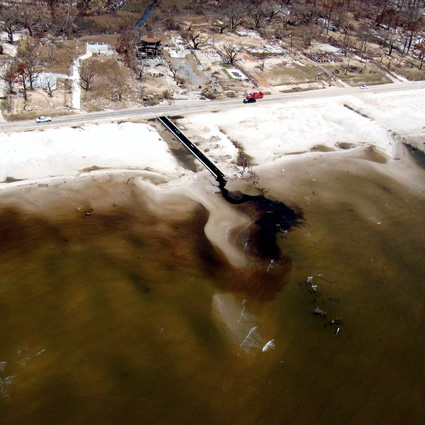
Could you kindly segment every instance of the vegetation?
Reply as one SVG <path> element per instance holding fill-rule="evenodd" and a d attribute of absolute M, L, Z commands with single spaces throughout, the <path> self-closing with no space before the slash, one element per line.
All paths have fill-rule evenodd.
<path fill-rule="evenodd" d="M 239 67 L 251 83 L 272 86 L 340 81 L 353 85 L 386 83 L 394 73 L 413 80 L 424 79 L 425 41 L 425 0 L 158 0 L 147 19 L 141 26 L 136 25 L 153 0 L 48 0 L 26 1 L 0 0 L 0 28 L 8 37 L 1 48 L 1 77 L 6 83 L 9 96 L 22 95 L 26 103 L 33 90 L 34 76 L 43 70 L 70 75 L 75 58 L 82 54 L 85 47 L 78 39 L 91 40 L 112 37 L 114 47 L 119 55 L 119 60 L 102 60 L 95 58 L 82 62 L 80 69 L 81 85 L 89 104 L 93 96 L 102 94 L 115 104 L 120 104 L 133 90 L 137 99 L 171 100 L 176 87 L 190 89 L 190 79 L 177 74 L 171 61 L 168 67 L 175 84 L 159 87 L 157 93 L 146 94 L 145 80 L 154 78 L 148 76 L 137 50 L 142 37 L 162 37 L 170 31 L 179 36 L 186 47 L 195 53 L 211 48 L 221 56 L 221 66 Z M 250 52 L 240 33 L 254 31 L 262 37 L 262 45 L 279 43 L 286 52 L 276 54 L 264 51 Z M 205 69 L 208 82 L 196 88 L 206 97 L 212 99 L 221 97 L 217 87 L 221 71 Z M 318 42 L 338 49 L 338 57 L 312 51 Z M 239 92 L 235 82 L 221 83 L 221 94 Z M 10 55 L 3 53 L 12 45 L 17 49 L 16 54 Z M 23 40 L 17 41 L 17 32 L 26 34 Z M 247 58 L 256 64 L 250 68 L 245 65 Z M 54 95 L 49 87 L 46 92 L 50 98 Z M 5 103 L 10 110 L 10 99 Z"/>

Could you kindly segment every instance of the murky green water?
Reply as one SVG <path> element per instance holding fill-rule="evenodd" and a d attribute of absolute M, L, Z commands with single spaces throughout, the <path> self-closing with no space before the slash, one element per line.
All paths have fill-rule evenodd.
<path fill-rule="evenodd" d="M 0 396 L 0 422 L 6 424 L 314 424 L 423 424 L 425 420 L 425 262 L 424 258 L 425 198 L 418 186 L 425 174 L 417 167 L 414 189 L 382 172 L 389 167 L 373 158 L 347 158 L 319 156 L 304 162 L 301 175 L 298 163 L 259 172 L 261 183 L 270 196 L 303 209 L 306 223 L 278 240 L 285 259 L 271 266 L 251 258 L 249 266 L 243 269 L 232 268 L 221 251 L 212 246 L 203 233 L 209 212 L 189 198 L 180 198 L 180 213 L 158 215 L 150 206 L 149 196 L 127 183 L 107 190 L 100 182 L 85 186 L 83 196 L 74 188 L 34 188 L 24 210 L 19 210 L 6 201 L 0 215 Z M 326 318 L 312 314 L 316 307 L 327 313 Z M 315 287 L 305 283 L 308 276 L 312 276 Z M 342 320 L 343 324 L 329 325 L 332 319 Z M 58 202 L 49 193 L 62 194 Z M 394 166 L 413 167 L 413 163 L 403 163 Z"/>

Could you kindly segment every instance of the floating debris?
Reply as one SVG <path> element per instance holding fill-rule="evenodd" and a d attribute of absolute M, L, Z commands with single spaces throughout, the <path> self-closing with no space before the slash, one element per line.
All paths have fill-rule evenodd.
<path fill-rule="evenodd" d="M 8 388 L 12 383 L 14 378 L 14 376 L 7 376 L 9 377 L 1 378 L 0 379 L 0 396 L 4 398 L 7 397 L 11 396 L 10 395 Z"/>
<path fill-rule="evenodd" d="M 331 325 L 339 325 L 343 324 L 343 319 L 339 317 L 334 317 L 336 318 L 332 318 L 330 322 Z"/>
<path fill-rule="evenodd" d="M 322 318 L 326 318 L 327 317 L 327 313 L 319 308 L 318 306 L 313 312 L 314 315 L 318 315 L 322 317 Z"/>
<path fill-rule="evenodd" d="M 275 348 L 274 339 L 273 339 L 269 341 L 264 345 L 263 349 L 262 347 L 262 352 L 266 352 L 270 350 Z"/>
<path fill-rule="evenodd" d="M 247 335 L 244 339 L 240 345 L 240 349 L 246 353 L 248 354 L 255 355 L 256 352 L 259 348 L 263 346 L 264 342 L 260 334 L 257 326 L 253 326 L 249 331 Z"/>

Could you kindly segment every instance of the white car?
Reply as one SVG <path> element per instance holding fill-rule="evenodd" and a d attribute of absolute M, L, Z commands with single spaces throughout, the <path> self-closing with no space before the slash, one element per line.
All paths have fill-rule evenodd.
<path fill-rule="evenodd" d="M 364 89 L 368 89 L 368 85 L 363 85 L 359 88 Z"/>
<path fill-rule="evenodd" d="M 37 117 L 35 121 L 36 121 L 36 123 L 50 122 L 52 121 L 51 117 L 43 116 L 39 116 L 41 117 Z"/>

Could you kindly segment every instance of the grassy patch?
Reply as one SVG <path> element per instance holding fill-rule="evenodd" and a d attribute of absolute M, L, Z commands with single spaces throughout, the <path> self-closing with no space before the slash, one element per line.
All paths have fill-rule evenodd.
<path fill-rule="evenodd" d="M 132 26 L 140 19 L 140 15 L 137 13 L 128 12 L 124 11 L 118 11 L 117 13 L 111 14 L 102 15 L 90 17 L 88 19 L 94 22 L 99 32 L 104 32 L 117 33 L 123 30 L 125 30 Z"/>
<path fill-rule="evenodd" d="M 65 40 L 55 43 L 50 43 L 44 46 L 40 46 L 40 57 L 41 61 L 45 64 L 45 72 L 54 72 L 64 74 L 69 74 L 71 70 L 72 63 L 76 55 L 76 40 Z"/>
<path fill-rule="evenodd" d="M 335 72 L 336 77 L 347 83 L 352 86 L 360 86 L 364 84 L 371 85 L 386 84 L 392 81 L 387 77 L 373 65 L 361 66 L 353 66 L 347 71 L 340 65 L 330 65 L 328 64 L 323 67 L 334 74 Z"/>
<path fill-rule="evenodd" d="M 130 1 L 125 7 L 123 10 L 129 12 L 139 12 L 143 14 L 152 2 L 152 0 L 133 0 L 135 1 Z"/>
<path fill-rule="evenodd" d="M 274 68 L 270 71 L 264 73 L 264 79 L 274 86 L 286 84 L 296 84 L 311 83 L 316 81 L 317 68 L 309 66 L 302 66 L 297 64 L 293 64 L 290 66 L 278 66 Z"/>
<path fill-rule="evenodd" d="M 408 79 L 408 80 L 415 81 L 425 80 L 425 65 L 422 70 L 419 70 L 419 68 L 415 66 L 416 67 L 399 66 L 395 66 L 394 69 L 396 73 L 401 75 Z"/>

